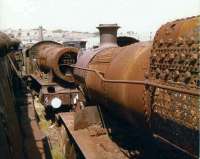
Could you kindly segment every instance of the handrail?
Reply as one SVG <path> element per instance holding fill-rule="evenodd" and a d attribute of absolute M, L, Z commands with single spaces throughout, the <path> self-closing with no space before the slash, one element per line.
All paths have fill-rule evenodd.
<path fill-rule="evenodd" d="M 72 65 L 67 65 L 70 67 L 83 70 L 91 72 L 94 72 L 103 82 L 110 83 L 117 83 L 134 84 L 140 85 L 153 86 L 159 88 L 168 90 L 177 92 L 187 94 L 196 96 L 200 96 L 200 91 L 189 90 L 187 89 L 178 88 L 174 87 L 161 84 L 159 84 L 152 82 L 148 81 L 148 79 L 144 80 L 145 81 L 137 80 L 111 80 L 107 79 L 102 76 L 101 72 L 94 69 L 85 68 Z"/>
<path fill-rule="evenodd" d="M 14 63 L 13 62 L 13 61 L 9 55 L 7 55 L 9 61 L 16 74 L 20 79 L 21 77 L 21 75 L 17 69 Z"/>

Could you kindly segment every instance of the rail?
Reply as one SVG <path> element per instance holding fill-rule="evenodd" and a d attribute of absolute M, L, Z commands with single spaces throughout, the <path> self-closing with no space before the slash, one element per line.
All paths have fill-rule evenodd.
<path fill-rule="evenodd" d="M 72 65 L 67 65 L 70 67 L 78 69 L 83 70 L 90 72 L 94 72 L 103 82 L 110 83 L 118 83 L 131 84 L 144 85 L 149 86 L 153 86 L 159 88 L 168 90 L 173 91 L 180 93 L 188 94 L 191 95 L 196 96 L 200 96 L 200 91 L 188 90 L 189 89 L 177 88 L 174 87 L 161 84 L 156 84 L 158 83 L 151 82 L 147 80 L 142 81 L 136 80 L 111 80 L 104 78 L 102 74 L 98 71 L 94 69 L 85 68 Z"/>

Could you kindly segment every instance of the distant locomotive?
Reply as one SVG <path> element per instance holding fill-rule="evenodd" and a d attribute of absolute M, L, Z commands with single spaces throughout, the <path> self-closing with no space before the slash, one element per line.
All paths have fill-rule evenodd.
<path fill-rule="evenodd" d="M 100 31 L 100 47 L 92 50 L 86 50 L 78 59 L 74 67 L 74 76 L 76 80 L 81 86 L 86 98 L 89 103 L 100 105 L 100 107 L 118 116 L 120 120 L 128 121 L 132 125 L 142 128 L 151 134 L 155 137 L 193 157 L 198 159 L 199 143 L 199 98 L 200 94 L 199 75 L 199 58 L 200 54 L 199 49 L 199 16 L 166 23 L 156 33 L 153 43 L 149 42 L 141 42 L 123 47 L 118 47 L 116 42 L 118 25 L 101 25 L 98 27 Z"/>
<path fill-rule="evenodd" d="M 1 32 L 0 33 L 0 41 L 1 41 L 0 45 L 0 49 L 1 53 L 0 56 L 4 56 L 7 52 L 10 52 L 15 51 L 19 49 L 19 45 L 21 42 L 17 39 L 13 38 L 9 38 L 5 33 Z"/>
<path fill-rule="evenodd" d="M 78 48 L 69 47 L 65 47 L 61 44 L 56 42 L 50 41 L 42 41 L 35 44 L 26 51 L 25 62 L 26 60 L 26 75 L 30 77 L 32 87 L 38 93 L 42 103 L 46 106 L 51 106 L 54 108 L 58 108 L 62 105 L 66 105 L 71 106 L 74 104 L 73 99 L 79 93 L 75 86 L 71 68 L 66 65 L 71 65 L 76 63 L 77 58 Z"/>

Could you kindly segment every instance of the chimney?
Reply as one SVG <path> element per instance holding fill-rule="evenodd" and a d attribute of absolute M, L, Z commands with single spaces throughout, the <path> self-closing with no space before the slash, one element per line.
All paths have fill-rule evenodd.
<path fill-rule="evenodd" d="M 100 37 L 100 47 L 114 47 L 118 46 L 117 43 L 117 31 L 120 27 L 116 24 L 101 24 L 96 28 L 99 29 Z"/>

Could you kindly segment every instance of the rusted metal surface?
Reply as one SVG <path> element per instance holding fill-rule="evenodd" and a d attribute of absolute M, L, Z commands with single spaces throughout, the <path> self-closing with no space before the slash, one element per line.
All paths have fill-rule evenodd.
<path fill-rule="evenodd" d="M 34 45 L 30 48 L 28 52 L 30 55 L 32 60 L 33 60 L 32 64 L 34 65 L 33 72 L 36 70 L 40 69 L 41 71 L 42 72 L 46 74 L 48 73 L 48 78 L 52 81 L 55 76 L 63 80 L 68 82 L 72 82 L 74 81 L 70 68 L 66 68 L 65 64 L 72 64 L 76 63 L 78 49 L 76 48 L 69 47 L 65 47 L 62 45 L 58 43 L 50 41 L 43 41 Z"/>
<path fill-rule="evenodd" d="M 158 30 L 156 34 L 151 52 L 150 64 L 149 81 L 159 84 L 164 84 L 167 86 L 172 86 L 176 88 L 183 89 L 187 89 L 193 91 L 200 92 L 199 77 L 199 58 L 200 54 L 199 49 L 199 33 L 200 23 L 199 25 L 200 16 L 182 19 L 171 22 L 164 25 Z M 154 94 L 152 94 L 153 99 L 152 108 L 152 128 L 157 134 L 193 154 L 197 156 L 199 149 L 199 121 L 200 117 L 199 110 L 199 97 L 192 95 L 187 95 L 187 94 L 174 91 L 170 91 L 162 89 L 156 89 Z"/>
<path fill-rule="evenodd" d="M 8 53 L 9 44 L 11 40 L 10 39 L 5 33 L 1 32 L 0 33 L 0 55 L 1 57 L 5 55 L 7 53 Z"/>
<path fill-rule="evenodd" d="M 80 91 L 77 90 L 79 89 L 74 88 L 74 89 L 59 87 L 61 86 L 55 85 L 57 86 L 47 86 L 42 87 L 40 94 L 40 99 L 43 105 L 44 103 L 44 106 L 50 106 L 51 104 L 52 99 L 56 97 L 60 99 L 62 101 L 62 105 L 63 105 L 67 106 L 65 105 L 72 106 L 74 104 L 76 104 L 76 101 L 73 100 L 77 97 L 76 96 L 80 97 L 81 95 L 80 96 Z M 47 90 L 49 89 L 47 88 L 52 87 L 55 89 L 55 92 L 51 92 Z"/>
<path fill-rule="evenodd" d="M 117 29 L 120 28 L 116 25 L 100 25 L 99 30 L 100 28 L 100 40 L 101 42 L 98 49 L 105 48 L 98 52 L 91 50 L 79 57 L 79 58 L 75 67 L 79 67 L 86 68 L 93 70 L 97 70 L 105 79 L 114 80 L 144 80 L 144 74 L 147 70 L 148 64 L 148 57 L 150 54 L 150 50 L 151 44 L 146 43 L 142 44 L 131 45 L 126 47 L 116 47 L 117 45 L 116 36 L 117 38 Z M 142 98 L 144 91 L 144 86 L 135 86 L 134 89 L 128 85 L 120 84 L 115 85 L 115 84 L 104 83 L 100 77 L 94 72 L 90 72 L 83 70 L 78 69 L 74 69 L 74 74 L 78 80 L 83 79 L 87 90 L 88 96 L 93 100 L 99 103 L 106 103 L 107 99 L 114 102 L 116 104 L 122 105 L 128 108 L 133 107 L 133 110 L 138 110 L 141 114 L 143 111 L 143 104 Z M 138 98 L 130 104 L 131 99 L 128 94 L 131 92 L 124 94 L 128 90 L 135 90 L 135 94 Z M 128 75 L 123 72 L 129 72 L 133 70 L 134 71 Z M 104 48 L 104 46 L 115 46 L 113 47 Z M 139 64 L 143 63 L 142 68 Z M 122 91 L 124 95 L 121 95 Z"/>
<path fill-rule="evenodd" d="M 77 99 L 79 95 L 79 91 L 75 88 L 74 83 L 74 79 L 72 73 L 72 68 L 67 66 L 76 63 L 77 58 L 78 48 L 69 47 L 65 47 L 58 43 L 50 41 L 42 41 L 32 46 L 27 52 L 29 55 L 29 59 L 33 61 L 30 65 L 33 66 L 30 77 L 31 81 L 31 87 L 39 94 L 41 103 L 47 108 L 48 105 L 53 107 L 52 103 L 55 99 L 60 101 L 59 107 L 64 106 L 68 106 L 67 109 L 72 107 L 76 103 L 75 96 Z"/>
<path fill-rule="evenodd" d="M 66 47 L 73 47 L 81 49 L 85 49 L 86 47 L 86 45 L 87 41 L 82 41 L 84 40 L 78 41 L 79 40 L 75 41 L 67 41 L 63 42 L 63 45 Z"/>
<path fill-rule="evenodd" d="M 88 64 L 96 55 L 97 54 L 101 52 L 105 49 L 110 48 L 117 47 L 117 31 L 119 28 L 120 27 L 116 24 L 111 24 L 107 25 L 103 24 L 100 24 L 98 28 L 100 33 L 100 47 L 99 47 L 95 49 L 89 49 L 83 52 L 79 53 L 78 59 L 76 65 L 78 67 L 88 68 Z M 75 69 L 74 72 L 75 76 L 76 74 L 78 78 L 83 80 L 86 78 L 87 72 L 83 70 Z"/>
<path fill-rule="evenodd" d="M 51 106 L 51 102 L 54 97 L 59 98 L 62 102 L 62 106 L 68 106 L 68 108 L 72 107 L 72 105 L 76 104 L 78 99 L 81 99 L 82 95 L 78 89 L 74 87 L 63 86 L 58 84 L 59 83 L 51 82 L 47 81 L 49 80 L 40 79 L 40 77 L 34 75 L 30 75 L 31 79 L 36 81 L 39 84 L 40 88 L 39 90 L 35 90 L 39 95 L 40 102 L 47 108 L 47 106 Z M 34 87 L 33 81 L 32 82 L 32 86 L 30 87 Z"/>
<path fill-rule="evenodd" d="M 100 47 L 108 47 L 106 46 L 113 47 L 117 47 L 117 31 L 120 27 L 116 24 L 100 24 L 97 28 L 99 29 L 100 37 Z"/>
<path fill-rule="evenodd" d="M 3 57 L 4 56 L 8 53 L 13 50 L 17 50 L 19 46 L 20 42 L 18 39 L 12 38 L 8 38 L 10 37 L 5 34 L 6 33 L 0 32 L 0 57 Z"/>
<path fill-rule="evenodd" d="M 14 38 L 10 38 L 6 35 L 0 33 L 0 95 L 0 150 L 1 158 L 10 159 L 17 159 L 46 158 L 46 152 L 43 139 L 45 138 L 41 132 L 37 124 L 37 120 L 35 112 L 33 105 L 33 99 L 29 92 L 27 93 L 26 87 L 21 77 L 18 73 L 18 69 L 16 68 L 15 61 L 16 60 L 15 55 L 19 48 L 20 41 Z"/>
<path fill-rule="evenodd" d="M 198 108 L 199 90 L 199 29 L 199 16 L 173 22 L 165 24 L 157 33 L 153 43 L 137 43 L 129 46 L 118 48 L 106 48 L 97 53 L 91 51 L 92 55 L 88 54 L 79 57 L 74 73 L 77 80 L 83 83 L 89 100 L 95 102 L 108 108 L 114 113 L 133 124 L 137 123 L 141 126 L 147 123 L 153 132 L 168 141 L 171 145 L 175 145 L 189 154 L 192 154 L 193 157 L 198 154 L 199 114 Z"/>
<path fill-rule="evenodd" d="M 45 140 L 45 136 L 41 131 L 38 124 L 36 114 L 35 107 L 34 109 L 33 96 L 29 93 L 25 94 L 27 95 L 21 97 L 21 101 L 20 102 L 18 98 L 18 105 L 20 109 L 20 122 L 23 134 L 23 138 L 25 157 L 28 159 L 34 159 L 36 158 L 41 159 L 45 159 L 46 157 L 45 145 L 44 144 Z"/>
<path fill-rule="evenodd" d="M 21 137 L 20 125 L 19 125 L 16 111 L 16 107 L 15 103 L 16 99 L 13 92 L 17 90 L 13 86 L 18 84 L 14 79 L 14 73 L 8 59 L 6 55 L 11 52 L 10 51 L 10 46 L 11 39 L 5 34 L 1 32 L 0 33 L 0 150 L 1 158 L 11 159 L 12 158 L 20 159 L 23 158 L 22 138 Z"/>
<path fill-rule="evenodd" d="M 114 80 L 107 79 L 103 77 L 102 72 L 98 71 L 95 69 L 91 69 L 82 67 L 74 66 L 70 65 L 72 66 L 68 66 L 74 68 L 74 69 L 78 69 L 83 70 L 87 72 L 92 72 L 102 80 L 102 82 L 109 83 L 115 83 L 128 84 L 143 85 L 148 86 L 152 86 L 154 87 L 163 89 L 173 91 L 180 93 L 182 93 L 195 96 L 200 96 L 200 92 L 195 90 L 190 89 L 178 88 L 172 86 L 168 86 L 163 84 L 159 84 L 154 82 L 150 82 L 150 81 L 146 79 L 144 80 Z"/>
<path fill-rule="evenodd" d="M 89 127 L 89 126 L 94 124 L 101 123 L 101 121 L 98 110 L 97 106 L 89 106 L 82 110 L 78 111 L 74 114 L 74 130 L 83 129 Z"/>
<path fill-rule="evenodd" d="M 91 125 L 91 127 L 82 128 L 74 130 L 75 113 L 77 112 L 72 112 L 68 113 L 61 113 L 59 114 L 65 128 L 69 134 L 70 138 L 71 136 L 74 142 L 74 146 L 77 146 L 80 150 L 84 158 L 91 159 L 110 159 L 114 158 L 119 159 L 124 159 L 128 158 L 119 148 L 117 144 L 111 140 L 107 134 L 103 133 L 97 133 L 98 129 L 96 124 Z M 67 139 L 65 138 L 65 140 L 69 140 Z M 70 146 L 68 146 L 69 150 Z"/>
<path fill-rule="evenodd" d="M 97 53 L 104 49 L 105 48 L 100 48 L 93 50 L 93 49 L 85 51 L 84 54 L 83 54 L 79 57 L 78 58 L 76 65 L 78 67 L 82 67 L 87 68 L 88 63 L 90 62 Z M 76 76 L 80 79 L 84 80 L 86 76 L 87 72 L 83 70 L 82 71 L 78 69 L 76 69 L 73 71 Z"/>
<path fill-rule="evenodd" d="M 1 156 L 9 159 L 10 158 L 14 158 L 19 159 L 23 156 L 22 151 L 21 131 L 20 130 L 16 112 L 15 111 L 15 98 L 13 92 L 12 85 L 13 85 L 11 80 L 12 76 L 11 74 L 11 70 L 8 59 L 5 56 L 4 58 L 0 58 L 0 121 L 1 133 L 0 131 L 1 136 L 0 143 L 0 148 L 1 154 L 4 156 Z"/>
<path fill-rule="evenodd" d="M 11 40 L 9 46 L 10 44 L 10 51 L 18 50 L 19 46 L 21 42 L 19 39 L 14 38 L 10 38 Z"/>
<path fill-rule="evenodd" d="M 150 53 L 151 43 L 145 43 L 141 44 L 135 44 L 123 48 L 111 48 L 105 49 L 96 55 L 90 62 L 87 67 L 92 70 L 97 70 L 104 77 L 105 81 L 104 81 L 94 72 L 88 72 L 85 78 L 86 85 L 88 93 L 90 98 L 95 101 L 104 105 L 106 105 L 107 100 L 112 101 L 117 105 L 122 105 L 127 108 L 123 111 L 119 113 L 123 116 L 129 120 L 132 120 L 133 116 L 131 114 L 127 116 L 126 112 L 129 110 L 137 112 L 141 112 L 139 113 L 143 115 L 144 111 L 143 103 L 144 86 L 139 85 L 134 85 L 132 86 L 121 83 L 119 83 L 120 81 L 133 80 L 139 81 L 144 83 L 144 74 L 147 70 L 148 66 L 148 60 Z M 118 83 L 111 83 L 111 82 L 118 79 Z M 124 74 L 127 70 L 130 74 Z M 131 98 L 130 95 L 137 97 L 135 98 Z M 107 81 L 106 83 L 106 79 L 110 80 L 110 83 Z M 143 66 L 139 65 L 143 62 Z M 112 105 L 110 103 L 108 107 Z"/>
<path fill-rule="evenodd" d="M 189 88 L 199 88 L 198 75 L 199 71 L 198 67 L 199 63 L 199 21 L 200 17 L 189 18 L 184 20 L 179 20 L 169 23 L 161 27 L 156 34 L 151 55 L 151 74 L 152 78 L 161 82 L 169 82 L 177 84 L 177 86 L 183 86 Z"/>
<path fill-rule="evenodd" d="M 144 79 L 144 75 L 148 68 L 149 61 L 148 60 L 150 53 L 150 51 L 151 43 L 146 42 L 148 43 L 138 43 L 128 46 L 123 49 L 118 49 L 115 54 L 116 54 L 115 58 L 113 59 L 105 73 L 105 78 L 112 80 L 134 80 L 143 81 Z M 115 104 L 122 105 L 126 108 L 132 111 L 139 113 L 143 115 L 144 111 L 143 104 L 143 96 L 145 87 L 140 85 L 133 85 L 115 84 L 111 84 L 107 83 L 109 84 L 105 84 L 105 93 L 104 93 L 107 98 L 115 103 Z M 131 114 L 130 117 L 127 116 L 127 118 L 131 118 Z"/>
<path fill-rule="evenodd" d="M 117 24 L 110 24 L 108 25 L 100 24 L 98 28 L 100 33 L 100 47 L 93 49 L 87 49 L 89 50 L 79 52 L 78 59 L 76 65 L 76 67 L 89 68 L 88 63 L 90 63 L 96 55 L 101 53 L 102 52 L 106 49 L 113 48 L 117 47 L 117 31 L 119 27 Z M 81 80 L 81 85 L 85 92 L 87 92 L 86 85 L 86 77 L 88 73 L 86 70 L 82 70 L 78 69 L 75 68 L 73 71 L 74 76 L 78 79 L 79 83 Z"/>
<path fill-rule="evenodd" d="M 25 155 L 24 155 L 26 159 L 36 159 L 34 158 L 43 159 L 51 159 L 51 156 L 47 138 L 43 133 L 40 128 L 39 125 L 38 117 L 35 108 L 34 97 L 30 92 L 30 90 L 28 90 L 24 81 L 21 81 L 20 90 L 17 91 L 17 99 L 16 104 L 17 102 L 17 107 L 19 110 L 19 120 L 21 128 L 23 140 L 23 150 Z"/>

